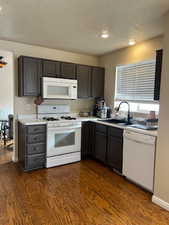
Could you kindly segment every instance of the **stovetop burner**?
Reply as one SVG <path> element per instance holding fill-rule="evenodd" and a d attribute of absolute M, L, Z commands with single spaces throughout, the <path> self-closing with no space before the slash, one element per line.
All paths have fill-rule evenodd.
<path fill-rule="evenodd" d="M 67 116 L 62 116 L 61 119 L 70 120 L 76 120 L 76 118 L 75 117 Z"/>
<path fill-rule="evenodd" d="M 50 117 L 43 117 L 43 120 L 50 121 L 59 121 L 59 119 L 58 118 Z"/>

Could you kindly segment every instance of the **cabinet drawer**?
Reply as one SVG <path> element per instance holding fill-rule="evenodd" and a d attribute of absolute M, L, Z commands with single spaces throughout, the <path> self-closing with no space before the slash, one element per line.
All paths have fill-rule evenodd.
<path fill-rule="evenodd" d="M 30 134 L 45 133 L 46 131 L 46 125 L 35 125 L 31 126 L 28 126 L 27 129 L 27 133 Z"/>
<path fill-rule="evenodd" d="M 46 144 L 44 143 L 39 143 L 37 144 L 28 144 L 27 147 L 27 154 L 32 154 L 45 153 L 46 151 Z"/>
<path fill-rule="evenodd" d="M 109 127 L 108 130 L 108 135 L 120 138 L 123 138 L 123 129 L 113 127 Z"/>
<path fill-rule="evenodd" d="M 26 157 L 25 162 L 25 170 L 31 170 L 40 168 L 44 168 L 45 166 L 46 159 L 45 158 L 45 154 L 39 154 L 35 155 L 31 155 Z"/>
<path fill-rule="evenodd" d="M 107 127 L 105 126 L 106 125 L 96 124 L 96 132 L 103 133 L 105 133 L 105 135 L 107 131 Z"/>
<path fill-rule="evenodd" d="M 35 143 L 39 143 L 47 141 L 46 140 L 46 134 L 37 134 L 33 135 L 28 135 L 27 138 L 27 142 L 28 144 Z"/>

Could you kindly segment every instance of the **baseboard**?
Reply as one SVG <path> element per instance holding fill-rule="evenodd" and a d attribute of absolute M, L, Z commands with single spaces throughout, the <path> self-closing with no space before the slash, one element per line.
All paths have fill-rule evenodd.
<path fill-rule="evenodd" d="M 153 195 L 152 200 L 152 202 L 158 205 L 168 211 L 169 211 L 169 203 L 168 203 L 161 199 Z"/>

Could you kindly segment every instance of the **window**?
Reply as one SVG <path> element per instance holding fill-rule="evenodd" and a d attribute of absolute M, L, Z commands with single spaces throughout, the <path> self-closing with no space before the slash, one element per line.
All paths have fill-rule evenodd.
<path fill-rule="evenodd" d="M 119 105 L 120 101 L 125 100 L 129 102 L 130 104 L 130 108 L 132 112 L 147 113 L 152 110 L 156 112 L 158 115 L 159 109 L 159 103 L 154 101 L 154 93 L 155 71 L 155 60 L 150 60 L 152 61 L 146 61 L 135 64 L 133 64 L 122 66 L 118 66 L 116 69 L 116 77 L 115 98 L 114 107 L 117 107 Z M 121 108 L 121 111 L 127 111 L 128 109 L 127 105 L 123 104 Z"/>
<path fill-rule="evenodd" d="M 128 65 L 124 66 L 118 66 L 116 69 L 116 83 L 115 96 L 115 100 L 119 100 L 138 101 L 153 101 L 154 99 L 154 92 L 155 72 L 155 60 L 151 60 L 153 61 L 147 61 L 135 64 Z"/>
<path fill-rule="evenodd" d="M 130 102 L 129 100 L 130 106 L 130 111 L 133 112 L 137 112 L 145 114 L 149 113 L 151 111 L 155 111 L 157 115 L 159 111 L 159 104 L 154 102 L 150 103 Z M 128 111 L 128 106 L 125 104 L 121 105 L 121 106 L 120 110 L 126 112 Z M 118 107 L 119 103 L 121 102 L 119 101 L 115 101 L 114 103 L 114 107 Z"/>

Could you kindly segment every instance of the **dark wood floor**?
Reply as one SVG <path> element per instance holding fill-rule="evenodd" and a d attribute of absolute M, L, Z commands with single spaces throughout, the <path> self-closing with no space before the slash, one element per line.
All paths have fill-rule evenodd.
<path fill-rule="evenodd" d="M 95 161 L 84 161 L 79 163 L 49 169 L 45 169 L 28 173 L 23 173 L 15 163 L 9 163 L 4 165 L 0 165 L 0 225 L 169 225 L 169 213 L 155 205 L 151 201 L 151 195 L 132 184 Z"/>

